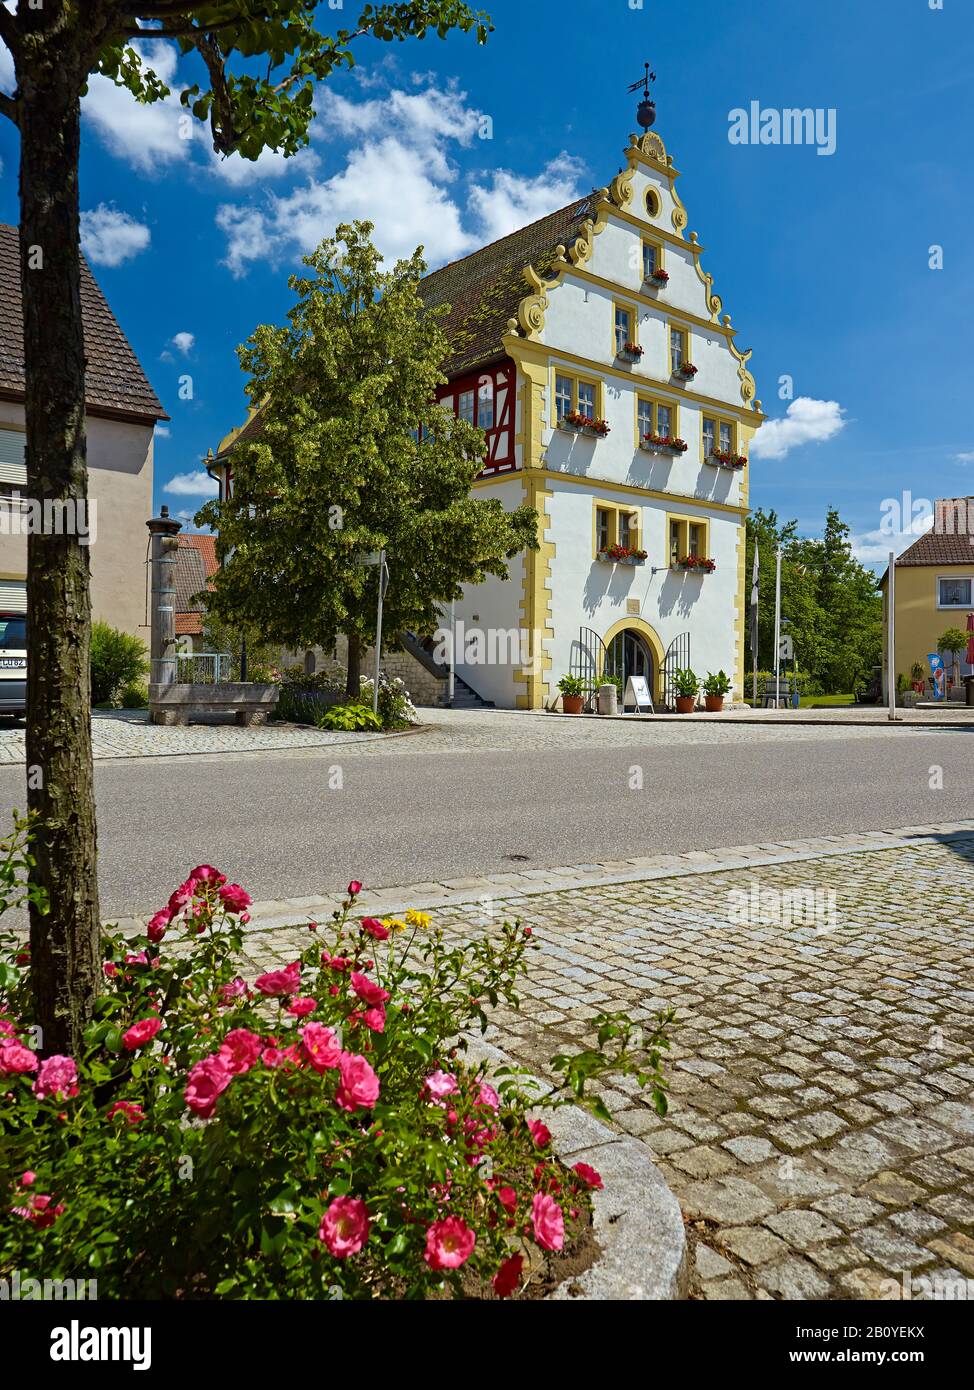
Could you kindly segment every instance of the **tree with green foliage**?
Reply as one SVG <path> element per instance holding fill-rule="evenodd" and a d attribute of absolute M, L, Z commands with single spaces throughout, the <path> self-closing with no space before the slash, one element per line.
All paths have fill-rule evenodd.
<path fill-rule="evenodd" d="M 126 688 L 137 685 L 149 672 L 145 642 L 135 635 L 116 629 L 103 622 L 95 622 L 92 626 L 90 647 L 91 691 L 92 704 L 97 705 L 117 700 Z"/>
<path fill-rule="evenodd" d="M 344 225 L 303 262 L 311 273 L 288 281 L 297 298 L 286 327 L 261 325 L 239 352 L 251 405 L 260 409 L 258 435 L 231 450 L 231 497 L 205 505 L 195 520 L 218 529 L 222 563 L 207 608 L 226 621 L 248 623 L 285 647 L 331 647 L 340 633 L 348 637 L 348 695 L 359 693 L 362 653 L 375 641 L 378 571 L 361 558 L 385 549 L 390 575 L 383 616 L 384 632 L 429 631 L 436 625 L 441 606 L 462 595 L 462 586 L 492 576 L 508 578 L 508 560 L 526 547 L 536 548 L 537 514 L 526 505 L 508 513 L 499 501 L 470 494 L 485 453 L 484 433 L 434 403 L 448 346 L 440 321 L 446 309 L 426 310 L 418 289 L 426 269 L 420 251 L 384 272 L 367 223 Z"/>
<path fill-rule="evenodd" d="M 763 670 L 774 668 L 774 595 L 776 547 L 782 546 L 782 614 L 788 621 L 787 631 L 794 639 L 797 665 L 824 694 L 850 692 L 856 680 L 880 662 L 882 650 L 882 603 L 874 574 L 860 563 L 852 553 L 849 529 L 834 508 L 828 510 L 822 538 L 799 537 L 795 520 L 782 525 L 774 511 L 757 510 L 747 521 L 746 574 L 751 575 L 755 543 L 760 552 L 759 664 Z"/>
<path fill-rule="evenodd" d="M 959 660 L 960 654 L 966 650 L 968 639 L 967 633 L 959 628 L 953 627 L 945 630 L 938 640 L 937 649 L 941 655 L 947 654 L 952 658 L 953 678 L 954 682 L 958 684 L 960 677 L 960 665 Z"/>
<path fill-rule="evenodd" d="M 20 0 L 15 12 L 0 4 L 0 40 L 13 55 L 15 91 L 0 94 L 0 114 L 15 123 L 20 135 L 20 241 L 24 331 L 28 492 L 33 498 L 72 506 L 86 502 L 85 357 L 80 287 L 79 168 L 81 98 L 92 74 L 101 74 L 149 105 L 171 92 L 133 40 L 172 41 L 197 70 L 197 78 L 179 92 L 187 121 L 207 121 L 214 151 L 254 160 L 267 148 L 291 155 L 306 143 L 314 111 L 314 86 L 340 67 L 352 67 L 363 40 L 389 41 L 471 31 L 484 43 L 491 26 L 488 17 L 458 0 L 412 0 L 364 5 L 355 21 L 331 34 L 322 33 L 318 16 L 335 19 L 332 0 L 215 0 L 207 5 L 178 0 Z M 28 804 L 39 818 L 31 881 L 48 891 L 49 916 L 30 906 L 35 1011 L 48 1051 L 77 1052 L 100 982 L 99 923 L 89 701 L 90 596 L 88 547 L 75 534 L 34 534 L 28 540 L 28 604 L 29 608 L 27 762 L 42 772 L 29 783 Z"/>

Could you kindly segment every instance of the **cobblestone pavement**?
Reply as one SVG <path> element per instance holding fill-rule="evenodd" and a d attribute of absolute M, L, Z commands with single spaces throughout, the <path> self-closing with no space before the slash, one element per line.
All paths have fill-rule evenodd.
<path fill-rule="evenodd" d="M 294 756 L 316 756 L 316 750 L 343 744 L 343 756 L 396 754 L 422 756 L 483 750 L 593 748 L 703 744 L 749 744 L 863 738 L 915 737 L 944 728 L 936 719 L 896 729 L 876 720 L 875 711 L 868 711 L 853 723 L 835 723 L 826 710 L 815 724 L 790 722 L 786 712 L 773 721 L 752 722 L 748 713 L 715 718 L 618 719 L 574 718 L 525 712 L 424 709 L 419 713 L 425 727 L 406 737 L 321 731 L 274 724 L 248 729 L 225 723 L 204 723 L 183 727 L 152 726 L 142 711 L 95 712 L 92 727 L 95 759 L 180 756 L 218 753 L 231 756 L 265 752 L 284 752 Z M 0 764 L 24 762 L 24 728 L 0 727 Z M 965 737 L 968 731 L 961 727 L 953 736 Z"/>
<path fill-rule="evenodd" d="M 334 732 L 272 725 L 244 728 L 228 723 L 204 723 L 181 727 L 165 727 L 150 724 L 144 711 L 97 712 L 92 715 L 93 756 L 96 760 L 151 756 L 160 757 L 191 754 L 238 753 L 313 749 L 329 746 L 388 741 L 389 736 L 365 733 Z M 0 763 L 23 763 L 25 755 L 25 732 L 23 727 L 0 728 Z"/>
<path fill-rule="evenodd" d="M 689 856 L 640 880 L 631 866 L 600 866 L 608 881 L 554 892 L 536 883 L 533 895 L 509 886 L 488 904 L 493 921 L 517 916 L 532 925 L 539 948 L 520 1011 L 499 1010 L 489 1037 L 523 1064 L 544 1073 L 549 1056 L 582 1039 L 599 1010 L 624 1010 L 646 1023 L 663 1007 L 676 1007 L 669 1115 L 662 1121 L 639 1098 L 634 1083 L 604 1093 L 619 1128 L 645 1141 L 682 1204 L 695 1253 L 694 1292 L 706 1299 L 880 1298 L 907 1275 L 974 1280 L 974 995 L 970 963 L 974 946 L 974 826 L 915 830 L 879 849 L 873 836 L 791 847 L 746 847 L 724 868 L 720 854 Z M 311 899 L 256 920 L 245 949 L 254 966 L 285 962 L 307 943 L 307 927 L 282 925 L 314 910 Z M 436 906 L 437 919 L 460 939 L 487 924 L 483 904 Z M 431 897 L 420 884 L 412 899 L 419 905 Z M 475 879 L 467 896 L 483 892 Z"/>

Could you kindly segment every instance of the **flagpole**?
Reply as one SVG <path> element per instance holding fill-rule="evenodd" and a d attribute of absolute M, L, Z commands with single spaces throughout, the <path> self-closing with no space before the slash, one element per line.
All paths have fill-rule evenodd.
<path fill-rule="evenodd" d="M 776 550 L 775 612 L 775 709 L 780 708 L 780 638 L 781 616 L 781 572 L 782 550 L 780 544 Z"/>
<path fill-rule="evenodd" d="M 887 650 L 887 676 L 889 712 L 888 717 L 890 721 L 897 721 L 896 706 L 895 645 L 895 567 L 896 559 L 895 552 L 891 551 L 889 555 L 889 563 L 887 593 L 887 615 L 888 627 Z"/>
<path fill-rule="evenodd" d="M 760 554 L 757 534 L 755 532 L 754 543 L 754 556 L 752 568 L 752 582 L 750 612 L 750 634 L 753 670 L 752 677 L 752 706 L 755 710 L 759 707 L 757 685 L 759 661 L 759 640 Z"/>

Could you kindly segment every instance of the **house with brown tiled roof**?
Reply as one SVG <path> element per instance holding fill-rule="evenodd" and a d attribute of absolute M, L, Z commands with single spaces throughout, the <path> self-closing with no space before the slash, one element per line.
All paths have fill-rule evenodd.
<path fill-rule="evenodd" d="M 444 322 L 450 344 L 437 401 L 484 432 L 487 456 L 473 486 L 511 511 L 524 502 L 538 512 L 540 549 L 513 557 L 507 575 L 469 588 L 455 606 L 455 670 L 474 694 L 501 707 L 541 708 L 555 702 L 561 676 L 575 675 L 590 689 L 608 678 L 625 691 L 672 705 L 677 669 L 728 673 L 734 694 L 743 694 L 745 619 L 745 520 L 748 513 L 748 444 L 764 418 L 748 362 L 701 259 L 703 252 L 677 190 L 678 172 L 658 133 L 631 135 L 623 167 L 608 185 L 426 276 L 420 289 L 428 307 L 449 306 Z M 260 414 L 252 414 L 242 428 L 226 437 L 210 467 L 224 489 L 232 484 L 233 450 L 260 431 Z"/>
<path fill-rule="evenodd" d="M 201 638 L 203 633 L 205 602 L 205 593 L 213 588 L 213 577 L 219 567 L 214 536 L 200 533 L 183 533 L 178 536 L 173 577 L 175 596 L 175 632 L 180 650 L 187 654 L 202 648 Z"/>
<path fill-rule="evenodd" d="M 933 527 L 920 537 L 896 560 L 894 594 L 896 675 L 904 675 L 909 682 L 912 665 L 919 664 L 929 682 L 931 656 L 938 656 L 938 641 L 947 629 L 967 630 L 968 617 L 974 612 L 974 497 L 938 500 L 935 504 Z M 961 697 L 963 678 L 974 673 L 974 669 L 961 651 L 955 667 L 953 657 L 944 655 L 947 687 Z M 888 634 L 889 571 L 880 582 L 884 595 L 884 632 Z"/>
<path fill-rule="evenodd" d="M 147 639 L 145 584 L 147 534 L 145 524 L 151 514 L 153 471 L 153 434 L 157 421 L 169 419 L 85 261 L 80 276 L 86 358 L 86 421 L 89 503 L 97 529 L 90 552 L 93 617 Z M 18 228 L 0 224 L 0 500 L 13 517 L 9 498 L 27 496 L 24 411 L 25 385 Z M 26 535 L 11 525 L 0 532 L 0 611 L 26 611 Z"/>

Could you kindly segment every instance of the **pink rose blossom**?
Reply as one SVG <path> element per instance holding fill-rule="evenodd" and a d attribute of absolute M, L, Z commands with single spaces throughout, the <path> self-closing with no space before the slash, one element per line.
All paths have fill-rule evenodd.
<path fill-rule="evenodd" d="M 167 904 L 170 914 L 174 917 L 183 913 L 192 903 L 196 890 L 196 881 L 191 877 L 181 885 L 170 897 Z"/>
<path fill-rule="evenodd" d="M 122 1036 L 122 1046 L 129 1051 L 134 1051 L 144 1046 L 152 1040 L 160 1030 L 162 1025 L 158 1017 L 150 1017 L 141 1020 L 132 1025 Z"/>
<path fill-rule="evenodd" d="M 371 1108 L 378 1099 L 380 1088 L 378 1077 L 364 1057 L 354 1054 L 343 1053 L 339 1065 L 341 1080 L 336 1093 L 336 1103 L 345 1110 L 352 1111 L 358 1108 Z"/>
<path fill-rule="evenodd" d="M 458 1084 L 454 1076 L 441 1070 L 436 1070 L 424 1081 L 424 1089 L 432 1100 L 438 1103 L 442 1103 L 446 1097 L 458 1091 Z"/>
<path fill-rule="evenodd" d="M 517 1287 L 520 1280 L 524 1261 L 522 1255 L 515 1254 L 503 1262 L 491 1281 L 495 1292 L 499 1298 L 509 1297 Z"/>
<path fill-rule="evenodd" d="M 172 913 L 167 909 L 163 909 L 153 915 L 147 923 L 147 937 L 154 944 L 159 944 L 163 939 L 172 919 Z"/>
<path fill-rule="evenodd" d="M 226 877 L 212 866 L 204 864 L 198 866 L 192 870 L 189 876 L 190 881 L 206 884 L 216 883 L 218 886 L 226 883 Z"/>
<path fill-rule="evenodd" d="M 383 1033 L 385 1029 L 386 1013 L 383 1005 L 378 1005 L 369 1008 L 361 1014 L 361 1019 L 372 1032 Z"/>
<path fill-rule="evenodd" d="M 549 1145 L 551 1140 L 551 1134 L 549 1129 L 543 1122 L 536 1120 L 528 1120 L 528 1127 L 537 1148 L 544 1149 Z"/>
<path fill-rule="evenodd" d="M 288 996 L 296 994 L 300 987 L 300 978 L 301 966 L 300 961 L 296 960 L 285 968 L 279 970 L 266 973 L 257 978 L 254 985 L 261 994 L 272 997 Z"/>
<path fill-rule="evenodd" d="M 219 896 L 225 910 L 231 914 L 238 914 L 243 912 L 252 904 L 252 899 L 248 893 L 236 883 L 220 888 Z"/>
<path fill-rule="evenodd" d="M 246 982 L 243 978 L 238 976 L 233 980 L 220 986 L 219 995 L 221 1004 L 226 1005 L 236 999 L 247 995 L 248 989 Z"/>
<path fill-rule="evenodd" d="M 261 1054 L 262 1042 L 258 1035 L 246 1029 L 241 1028 L 230 1031 L 226 1036 L 218 1052 L 231 1074 L 245 1074 L 256 1063 Z"/>
<path fill-rule="evenodd" d="M 572 1170 L 589 1189 L 601 1190 L 604 1186 L 601 1176 L 593 1167 L 580 1161 L 574 1165 Z"/>
<path fill-rule="evenodd" d="M 0 1019 L 0 1038 L 16 1038 L 16 1031 L 12 1022 L 4 1019 Z"/>
<path fill-rule="evenodd" d="M 35 1194 L 30 1196 L 26 1206 L 13 1208 L 13 1213 L 31 1221 L 33 1225 L 39 1229 L 46 1229 L 53 1225 L 57 1218 L 65 1209 L 62 1202 L 52 1206 L 53 1198 L 48 1194 Z"/>
<path fill-rule="evenodd" d="M 427 1229 L 426 1246 L 423 1258 L 432 1270 L 455 1269 L 463 1265 L 472 1253 L 476 1242 L 476 1235 L 459 1217 L 451 1216 L 435 1222 Z"/>
<path fill-rule="evenodd" d="M 129 965 L 138 964 L 149 965 L 149 960 L 145 950 L 141 950 L 138 953 L 130 952 L 125 953 L 125 963 Z"/>
<path fill-rule="evenodd" d="M 362 882 L 355 880 L 353 880 L 349 883 L 347 891 L 349 896 L 354 897 L 358 896 L 362 890 Z"/>
<path fill-rule="evenodd" d="M 35 1053 L 22 1045 L 18 1040 L 0 1045 L 0 1074 L 11 1075 L 35 1071 L 38 1065 L 38 1059 Z"/>
<path fill-rule="evenodd" d="M 486 1106 L 496 1111 L 500 1109 L 500 1099 L 498 1093 L 487 1083 L 481 1081 L 479 1089 L 478 1105 Z"/>
<path fill-rule="evenodd" d="M 366 1205 L 363 1200 L 347 1196 L 334 1198 L 325 1212 L 319 1228 L 319 1239 L 323 1241 L 332 1255 L 342 1260 L 360 1251 L 368 1238 L 370 1223 Z"/>
<path fill-rule="evenodd" d="M 350 982 L 357 997 L 368 1005 L 376 1005 L 385 1003 L 390 997 L 390 993 L 358 971 L 351 973 Z"/>
<path fill-rule="evenodd" d="M 564 1218 L 561 1208 L 554 1198 L 546 1194 L 536 1193 L 533 1198 L 531 1217 L 535 1240 L 545 1249 L 556 1251 L 562 1249 L 564 1241 Z"/>
<path fill-rule="evenodd" d="M 261 1054 L 261 1060 L 267 1066 L 273 1069 L 284 1067 L 292 1067 L 299 1068 L 302 1064 L 302 1058 L 298 1047 L 294 1044 L 282 1049 L 274 1045 L 265 1047 Z"/>
<path fill-rule="evenodd" d="M 33 1170 L 25 1170 L 20 1180 L 22 1186 L 27 1187 L 33 1185 L 37 1175 Z"/>
<path fill-rule="evenodd" d="M 53 1055 L 42 1062 L 33 1087 L 34 1094 L 40 1099 L 54 1098 L 59 1099 L 72 1098 L 78 1094 L 77 1069 L 74 1059 L 63 1055 Z"/>
<path fill-rule="evenodd" d="M 124 1101 L 118 1101 L 111 1105 L 106 1114 L 106 1119 L 111 1119 L 117 1114 L 122 1115 L 131 1127 L 139 1123 L 144 1119 L 144 1113 L 140 1105 Z"/>
<path fill-rule="evenodd" d="M 287 1008 L 287 1012 L 298 1018 L 302 1018 L 314 1012 L 318 1006 L 317 1001 L 311 997 L 298 997 L 293 999 Z"/>
<path fill-rule="evenodd" d="M 312 1067 L 321 1074 L 328 1070 L 339 1066 L 343 1055 L 340 1043 L 333 1030 L 317 1022 L 312 1022 L 305 1025 L 301 1032 L 303 1047 Z"/>
<path fill-rule="evenodd" d="M 184 1097 L 187 1106 L 202 1118 L 207 1119 L 212 1116 L 217 1100 L 230 1084 L 233 1076 L 226 1064 L 226 1060 L 218 1054 L 212 1054 L 198 1061 L 189 1072 Z"/>
<path fill-rule="evenodd" d="M 361 919 L 361 930 L 368 935 L 379 941 L 387 940 L 391 934 L 389 929 L 378 919 L 370 917 Z"/>

